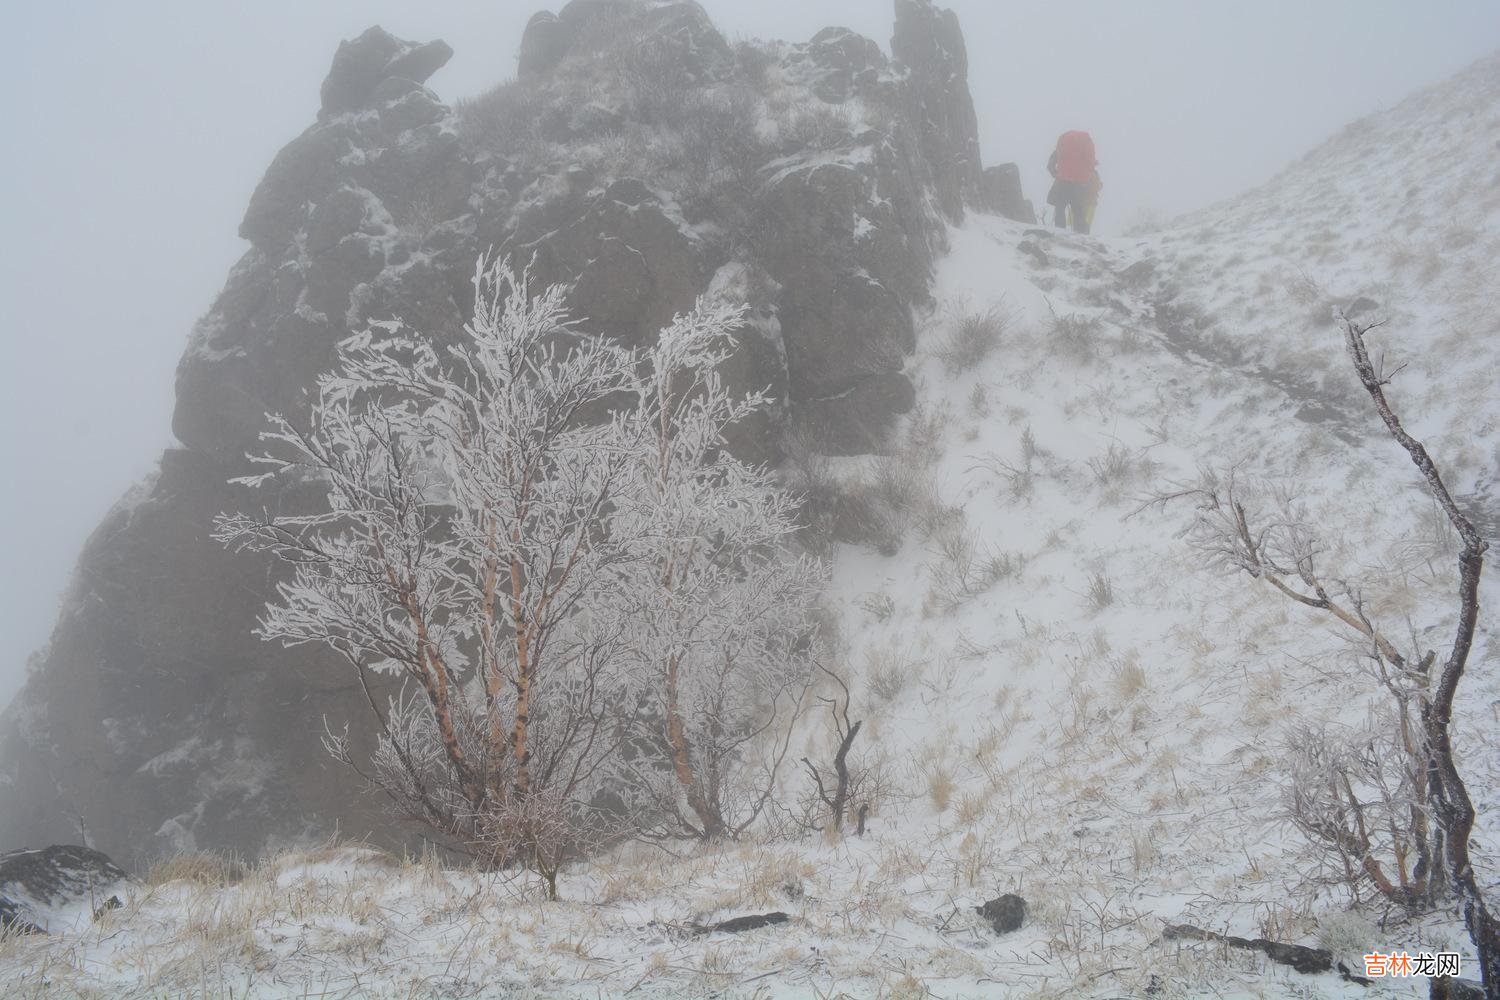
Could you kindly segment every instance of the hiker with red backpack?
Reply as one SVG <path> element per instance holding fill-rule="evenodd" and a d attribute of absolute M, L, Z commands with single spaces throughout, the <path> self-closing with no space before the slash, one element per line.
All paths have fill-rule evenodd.
<path fill-rule="evenodd" d="M 1055 180 L 1046 200 L 1055 207 L 1055 224 L 1059 227 L 1067 227 L 1071 215 L 1072 228 L 1077 232 L 1085 234 L 1089 233 L 1102 182 L 1097 171 L 1097 161 L 1093 140 L 1087 132 L 1072 130 L 1062 134 L 1048 162 L 1048 171 Z"/>

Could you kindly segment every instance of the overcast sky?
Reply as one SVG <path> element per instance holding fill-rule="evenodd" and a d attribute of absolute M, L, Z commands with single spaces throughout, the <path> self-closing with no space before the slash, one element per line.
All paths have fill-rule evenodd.
<path fill-rule="evenodd" d="M 320 84 L 338 42 L 374 23 L 412 39 L 445 38 L 457 54 L 429 83 L 445 100 L 475 94 L 512 75 L 520 30 L 536 5 L 506 0 L 259 0 L 248 2 L 31 0 L 7 4 L 0 18 L 11 41 L 0 67 L 0 105 L 8 138 L 0 169 L 0 334 L 4 336 L 3 493 L 0 497 L 0 704 L 19 686 L 26 654 L 46 641 L 71 567 L 88 533 L 118 496 L 148 471 L 168 444 L 174 367 L 192 322 L 207 306 L 245 245 L 234 235 L 250 194 L 276 150 L 314 120 Z M 1473 0 L 1420 4 L 1402 0 L 1153 0 L 1149 3 L 951 0 L 966 29 L 986 162 L 1019 161 L 1028 196 L 1041 201 L 1045 160 L 1058 133 L 1073 127 L 1094 133 L 1106 183 L 1098 231 L 1116 233 L 1146 211 L 1179 214 L 1256 185 L 1350 120 L 1394 103 L 1415 88 L 1443 79 L 1500 44 L 1500 2 Z M 805 39 L 828 24 L 845 24 L 889 46 L 890 0 L 704 0 L 726 35 Z"/>

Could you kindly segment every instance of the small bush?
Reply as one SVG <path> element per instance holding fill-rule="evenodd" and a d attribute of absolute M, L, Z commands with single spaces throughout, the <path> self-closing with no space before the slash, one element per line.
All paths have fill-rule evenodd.
<path fill-rule="evenodd" d="M 975 368 L 991 356 L 1001 345 L 1002 335 L 1007 324 L 1006 316 L 997 308 L 993 307 L 982 312 L 958 314 L 949 321 L 950 334 L 933 352 L 950 377 Z"/>
<path fill-rule="evenodd" d="M 461 138 L 470 149 L 478 153 L 506 153 L 515 151 L 538 139 L 541 119 L 547 100 L 536 88 L 511 80 L 497 86 L 477 97 L 458 101 L 455 107 Z"/>
<path fill-rule="evenodd" d="M 1019 575 L 1024 565 L 1024 559 L 1013 553 L 994 550 L 980 546 L 973 534 L 960 521 L 946 526 L 937 533 L 937 559 L 926 564 L 933 586 L 927 598 L 927 610 L 952 611 L 970 599 L 988 590 L 1001 580 Z"/>
<path fill-rule="evenodd" d="M 1088 364 L 1096 359 L 1099 349 L 1101 320 L 1072 313 L 1066 316 L 1054 316 L 1049 339 L 1058 352 L 1082 364 Z"/>
<path fill-rule="evenodd" d="M 779 123 L 777 144 L 781 155 L 811 154 L 848 148 L 853 142 L 854 124 L 849 109 L 843 105 L 833 105 L 818 101 L 807 101 L 793 105 L 787 117 Z"/>
<path fill-rule="evenodd" d="M 868 673 L 867 686 L 873 698 L 882 704 L 891 702 L 904 691 L 920 668 L 920 664 L 914 663 L 905 653 L 890 649 L 870 649 L 867 654 Z"/>

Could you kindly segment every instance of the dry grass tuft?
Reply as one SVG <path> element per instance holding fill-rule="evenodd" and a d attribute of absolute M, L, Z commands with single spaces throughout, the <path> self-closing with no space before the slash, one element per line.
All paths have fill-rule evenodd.
<path fill-rule="evenodd" d="M 934 355 L 943 365 L 945 372 L 951 377 L 977 367 L 999 349 L 1008 318 L 997 306 L 980 312 L 962 312 L 950 317 L 948 324 L 950 332 L 946 339 L 935 348 Z"/>

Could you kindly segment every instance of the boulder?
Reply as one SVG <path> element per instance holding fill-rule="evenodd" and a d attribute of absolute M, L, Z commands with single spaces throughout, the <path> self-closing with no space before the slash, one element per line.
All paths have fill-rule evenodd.
<path fill-rule="evenodd" d="M 1024 923 L 1027 911 L 1026 901 L 1017 894 L 1006 893 L 975 908 L 982 918 L 988 922 L 997 935 L 1003 935 L 1019 929 Z"/>
<path fill-rule="evenodd" d="M 522 83 L 530 83 L 549 72 L 563 59 L 568 47 L 568 33 L 556 14 L 548 11 L 540 11 L 532 17 L 524 30 L 519 51 L 517 77 Z"/>
<path fill-rule="evenodd" d="M 55 845 L 46 848 L 14 850 L 0 855 L 0 929 L 21 933 L 46 933 L 74 923 L 86 913 L 92 917 L 112 899 L 119 905 L 114 893 L 128 881 L 128 875 L 101 852 L 85 847 L 70 845 Z"/>
<path fill-rule="evenodd" d="M 389 78 L 397 77 L 421 84 L 451 59 L 453 50 L 442 40 L 418 43 L 398 39 L 378 26 L 372 26 L 355 39 L 342 41 L 336 53 L 330 71 L 322 84 L 319 120 L 367 106 L 378 84 Z"/>
<path fill-rule="evenodd" d="M 982 209 L 1019 222 L 1033 224 L 1037 221 L 1034 208 L 1023 196 L 1019 167 L 1014 162 L 985 168 L 981 176 L 976 205 Z"/>

